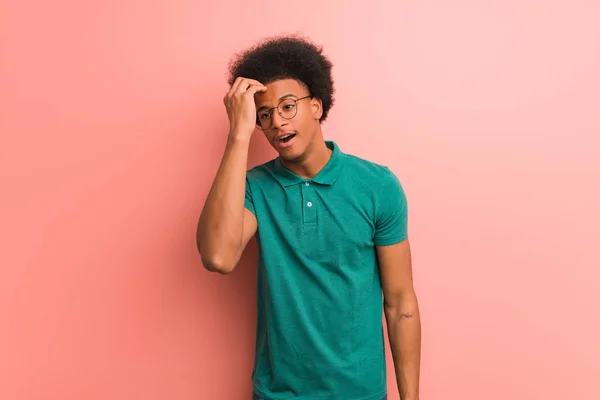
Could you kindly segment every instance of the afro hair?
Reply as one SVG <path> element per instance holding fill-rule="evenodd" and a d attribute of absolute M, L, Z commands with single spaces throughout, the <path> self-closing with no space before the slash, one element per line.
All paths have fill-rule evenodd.
<path fill-rule="evenodd" d="M 265 85 L 271 82 L 282 79 L 294 79 L 302 83 L 308 90 L 310 95 L 321 100 L 323 112 L 319 122 L 324 122 L 334 102 L 334 86 L 331 72 L 333 64 L 323 54 L 323 49 L 310 41 L 297 35 L 289 35 L 269 38 L 256 44 L 252 47 L 239 54 L 230 62 L 229 69 L 230 74 L 228 82 L 231 86 L 239 76 L 254 79 Z"/>

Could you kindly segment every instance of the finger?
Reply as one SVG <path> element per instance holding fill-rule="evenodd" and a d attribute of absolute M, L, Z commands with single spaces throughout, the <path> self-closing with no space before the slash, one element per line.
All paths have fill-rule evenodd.
<path fill-rule="evenodd" d="M 238 93 L 247 91 L 250 86 L 253 85 L 264 86 L 258 81 L 254 79 L 245 78 L 240 84 L 237 89 Z"/>
<path fill-rule="evenodd" d="M 261 84 L 251 84 L 246 91 L 246 93 L 249 93 L 249 95 L 253 95 L 257 93 L 258 92 L 265 92 L 267 89 L 267 87 Z"/>
<path fill-rule="evenodd" d="M 244 78 L 240 81 L 240 82 L 235 91 L 235 94 L 243 94 L 248 88 L 251 84 L 250 79 Z"/>
<path fill-rule="evenodd" d="M 232 96 L 236 91 L 244 79 L 243 77 L 238 77 L 234 82 L 229 91 L 228 96 Z"/>
<path fill-rule="evenodd" d="M 257 80 L 253 79 L 247 78 L 248 83 L 250 84 L 254 84 L 258 85 L 263 86 L 263 84 Z"/>

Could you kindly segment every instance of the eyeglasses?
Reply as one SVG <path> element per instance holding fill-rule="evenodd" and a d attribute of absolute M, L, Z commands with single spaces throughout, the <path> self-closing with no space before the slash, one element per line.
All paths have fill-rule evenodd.
<path fill-rule="evenodd" d="M 295 117 L 297 113 L 297 102 L 304 99 L 314 97 L 309 95 L 301 98 L 296 99 L 288 98 L 282 100 L 277 106 L 270 109 L 261 111 L 257 113 L 257 128 L 264 131 L 269 129 L 271 127 L 273 119 L 272 116 L 272 111 L 276 109 L 281 117 L 285 119 L 291 119 Z"/>

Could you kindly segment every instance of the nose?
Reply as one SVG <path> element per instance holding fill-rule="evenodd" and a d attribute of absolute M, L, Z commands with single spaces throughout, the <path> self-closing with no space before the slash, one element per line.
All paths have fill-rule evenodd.
<path fill-rule="evenodd" d="M 272 120 L 271 129 L 278 130 L 282 127 L 282 126 L 287 125 L 288 121 L 282 117 L 281 116 L 278 111 L 274 111 L 271 116 Z"/>

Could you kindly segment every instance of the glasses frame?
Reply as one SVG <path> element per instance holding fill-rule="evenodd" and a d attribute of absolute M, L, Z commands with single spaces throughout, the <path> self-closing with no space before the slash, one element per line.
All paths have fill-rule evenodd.
<path fill-rule="evenodd" d="M 298 111 L 298 107 L 297 102 L 304 99 L 311 98 L 311 99 L 315 96 L 310 95 L 295 99 L 289 97 L 284 99 L 279 102 L 277 106 L 266 110 L 260 111 L 260 113 L 269 112 L 271 113 L 271 123 L 267 128 L 263 128 L 260 123 L 259 113 L 257 113 L 256 127 L 260 130 L 265 131 L 271 128 L 273 122 L 272 115 L 272 111 L 276 109 L 278 113 L 283 119 L 290 120 L 296 116 Z M 280 110 L 280 105 L 285 102 L 290 100 L 294 101 L 295 105 L 295 112 L 293 116 L 288 118 L 283 116 Z"/>

